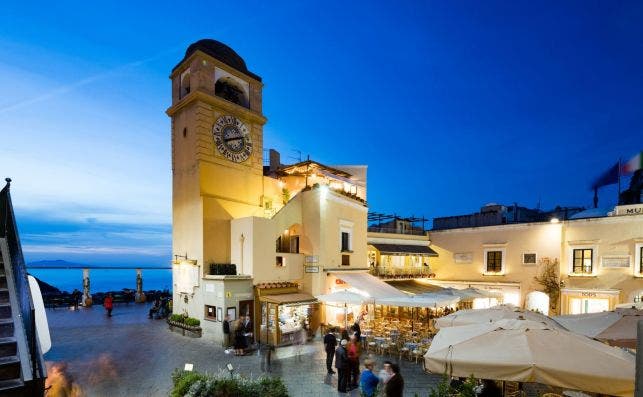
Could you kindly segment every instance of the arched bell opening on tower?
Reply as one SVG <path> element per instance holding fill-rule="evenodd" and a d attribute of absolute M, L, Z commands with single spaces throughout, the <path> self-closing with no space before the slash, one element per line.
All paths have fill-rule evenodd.
<path fill-rule="evenodd" d="M 190 69 L 187 69 L 181 73 L 180 79 L 179 98 L 183 98 L 184 97 L 190 93 Z"/>
<path fill-rule="evenodd" d="M 246 91 L 234 78 L 227 76 L 218 79 L 215 84 L 215 95 L 229 101 L 249 109 L 249 99 Z"/>

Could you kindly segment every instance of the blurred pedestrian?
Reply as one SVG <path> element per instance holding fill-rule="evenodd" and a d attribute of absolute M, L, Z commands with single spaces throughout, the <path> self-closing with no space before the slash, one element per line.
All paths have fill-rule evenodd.
<path fill-rule="evenodd" d="M 401 375 L 399 365 L 394 363 L 390 366 L 393 374 L 390 378 L 386 383 L 384 390 L 386 397 L 403 397 L 404 381 Z"/>
<path fill-rule="evenodd" d="M 345 339 L 341 339 L 340 346 L 336 349 L 335 356 L 335 366 L 337 370 L 338 374 L 338 391 L 342 393 L 347 393 L 347 388 L 349 373 L 349 363 L 346 348 L 348 341 Z"/>
<path fill-rule="evenodd" d="M 335 371 L 332 370 L 333 356 L 334 358 L 335 351 L 337 344 L 337 340 L 333 332 L 332 333 L 332 328 L 329 327 L 327 333 L 324 337 L 323 342 L 325 347 L 326 357 L 326 365 L 328 374 L 335 374 Z"/>
<path fill-rule="evenodd" d="M 113 303 L 113 298 L 111 293 L 108 293 L 106 297 L 105 296 L 103 305 L 107 312 L 108 317 L 111 317 L 112 315 Z"/>
<path fill-rule="evenodd" d="M 359 368 L 360 348 L 358 340 L 356 334 L 350 336 L 350 340 L 347 346 L 347 351 L 349 362 L 350 381 L 349 384 L 351 390 L 358 387 L 359 377 Z"/>
<path fill-rule="evenodd" d="M 230 319 L 228 315 L 226 315 L 223 320 L 222 324 L 223 330 L 223 347 L 227 349 L 230 345 L 230 323 L 229 319 Z"/>
<path fill-rule="evenodd" d="M 379 378 L 372 373 L 374 366 L 374 361 L 370 359 L 366 359 L 364 362 L 365 369 L 362 371 L 360 379 L 361 392 L 363 396 L 368 397 L 374 397 L 379 382 Z"/>

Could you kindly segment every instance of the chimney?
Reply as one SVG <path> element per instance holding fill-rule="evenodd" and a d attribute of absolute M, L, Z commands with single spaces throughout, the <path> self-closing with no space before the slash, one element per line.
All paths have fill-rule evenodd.
<path fill-rule="evenodd" d="M 279 168 L 281 167 L 280 160 L 280 153 L 273 149 L 269 149 L 269 162 L 270 172 L 274 172 L 275 171 Z"/>

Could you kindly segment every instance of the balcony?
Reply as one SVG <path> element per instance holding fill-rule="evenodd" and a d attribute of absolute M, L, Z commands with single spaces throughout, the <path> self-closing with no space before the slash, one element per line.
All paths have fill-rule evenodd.
<path fill-rule="evenodd" d="M 369 272 L 372 275 L 384 279 L 404 279 L 427 278 L 435 278 L 435 273 L 432 272 L 430 268 L 426 266 L 420 267 L 395 267 L 377 266 L 372 268 Z"/>

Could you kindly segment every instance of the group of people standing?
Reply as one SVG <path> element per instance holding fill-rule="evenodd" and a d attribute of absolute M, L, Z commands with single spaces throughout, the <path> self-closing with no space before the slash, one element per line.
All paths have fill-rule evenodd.
<path fill-rule="evenodd" d="M 230 317 L 226 315 L 223 322 L 224 347 L 229 347 L 232 341 L 234 349 L 234 355 L 244 355 L 247 348 L 254 342 L 253 337 L 253 325 L 251 320 L 251 316 L 240 316 L 239 319 L 234 322 L 230 321 Z M 231 341 L 231 337 L 235 338 Z"/>
<path fill-rule="evenodd" d="M 328 330 L 323 340 L 327 356 L 326 361 L 327 370 L 329 375 L 337 373 L 338 377 L 338 391 L 343 393 L 361 387 L 362 396 L 373 397 L 379 388 L 383 391 L 382 395 L 389 397 L 401 397 L 403 393 L 404 382 L 398 365 L 388 361 L 384 362 L 383 368 L 378 375 L 374 375 L 375 362 L 369 358 L 364 361 L 364 369 L 361 374 L 359 370 L 362 347 L 361 342 L 361 331 L 357 321 L 350 329 L 350 333 L 344 329 L 341 333 L 341 340 L 338 345 L 337 339 L 332 329 Z M 333 358 L 337 372 L 333 371 Z"/>

